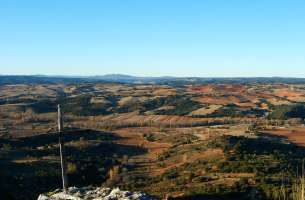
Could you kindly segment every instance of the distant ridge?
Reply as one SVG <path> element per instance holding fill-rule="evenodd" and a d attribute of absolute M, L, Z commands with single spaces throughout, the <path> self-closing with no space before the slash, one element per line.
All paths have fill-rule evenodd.
<path fill-rule="evenodd" d="M 79 83 L 94 83 L 98 82 L 105 83 L 114 83 L 137 84 L 176 84 L 193 84 L 216 83 L 246 84 L 255 83 L 268 83 L 272 84 L 276 83 L 291 84 L 305 84 L 305 78 L 297 78 L 275 77 L 222 77 L 174 77 L 169 76 L 155 77 L 141 77 L 129 75 L 121 74 L 105 74 L 107 75 L 85 76 L 69 76 L 59 75 L 55 76 L 43 75 L 0 75 L 0 85 L 9 84 L 39 84 L 62 83 L 66 84 Z"/>

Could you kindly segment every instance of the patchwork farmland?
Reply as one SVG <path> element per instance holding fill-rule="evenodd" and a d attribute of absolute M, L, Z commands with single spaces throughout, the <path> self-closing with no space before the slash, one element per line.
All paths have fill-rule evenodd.
<path fill-rule="evenodd" d="M 57 103 L 63 107 L 67 161 L 67 171 L 70 185 L 81 187 L 89 185 L 115 187 L 133 191 L 142 191 L 157 198 L 190 199 L 194 198 L 227 199 L 276 199 L 275 194 L 280 193 L 284 179 L 288 192 L 292 186 L 294 177 L 301 173 L 303 158 L 305 151 L 305 130 L 304 126 L 305 110 L 305 86 L 301 84 L 275 83 L 218 83 L 176 84 L 139 84 L 87 82 L 69 83 L 43 83 L 1 84 L 0 105 L 0 176 L 1 194 L 7 199 L 27 199 L 35 199 L 39 194 L 54 190 L 60 185 L 60 163 L 57 136 Z"/>

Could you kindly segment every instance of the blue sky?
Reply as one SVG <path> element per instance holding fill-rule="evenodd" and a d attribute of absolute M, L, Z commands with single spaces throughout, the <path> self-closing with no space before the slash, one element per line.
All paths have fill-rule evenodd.
<path fill-rule="evenodd" d="M 169 75 L 176 76 L 229 77 L 243 76 L 247 77 L 256 76 L 268 76 L 305 77 L 305 0 L 299 0 L 87 0 L 0 0 L 0 74 L 37 74 L 60 75 L 98 75 L 112 73 L 120 73 L 147 76 L 158 76 Z"/>

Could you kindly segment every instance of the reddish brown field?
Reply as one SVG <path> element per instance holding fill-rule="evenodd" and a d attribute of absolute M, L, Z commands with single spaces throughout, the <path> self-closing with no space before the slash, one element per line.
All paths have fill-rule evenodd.
<path fill-rule="evenodd" d="M 238 95 L 231 95 L 225 96 L 227 95 L 219 96 L 214 96 L 210 95 L 208 96 L 201 97 L 194 99 L 197 101 L 201 103 L 208 104 L 225 105 L 231 104 L 233 103 L 239 105 L 239 104 L 244 105 L 242 104 L 249 103 L 246 105 L 251 106 L 256 106 L 252 103 L 251 103 L 249 99 L 244 96 Z"/>
<path fill-rule="evenodd" d="M 200 86 L 189 86 L 187 89 L 188 92 L 201 93 L 210 93 L 214 92 L 225 93 L 241 93 L 246 92 L 247 88 L 245 86 L 239 85 L 234 85 L 216 84 L 208 84 L 210 85 Z"/>
<path fill-rule="evenodd" d="M 146 148 L 148 152 L 148 154 L 143 156 L 150 158 L 151 159 L 156 159 L 156 156 L 160 154 L 162 152 L 168 149 L 171 145 L 172 144 L 167 143 L 155 142 L 151 142 L 144 139 L 143 136 L 144 133 L 150 133 L 155 129 L 153 128 L 124 128 L 114 131 L 114 133 L 120 136 L 122 138 L 117 142 L 120 144 L 139 146 Z M 155 130 L 157 130 L 156 127 Z"/>
<path fill-rule="evenodd" d="M 209 93 L 213 92 L 213 86 L 211 85 L 207 85 L 205 86 L 189 86 L 187 89 L 188 92 L 195 93 Z"/>
<path fill-rule="evenodd" d="M 291 91 L 286 89 L 283 89 L 275 91 L 275 95 L 281 97 L 288 97 L 286 98 L 297 97 L 302 96 L 302 94 L 297 92 Z"/>
<path fill-rule="evenodd" d="M 287 139 L 289 141 L 300 146 L 304 146 L 305 148 L 305 127 L 301 127 L 299 128 L 287 129 L 283 129 L 267 130 L 263 132 L 272 135 L 283 137 Z"/>

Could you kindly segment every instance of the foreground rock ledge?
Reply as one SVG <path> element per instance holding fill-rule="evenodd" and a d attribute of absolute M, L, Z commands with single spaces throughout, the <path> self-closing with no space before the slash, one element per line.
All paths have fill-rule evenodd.
<path fill-rule="evenodd" d="M 155 200 L 155 198 L 141 192 L 122 191 L 118 188 L 113 189 L 109 188 L 95 187 L 81 187 L 83 188 L 70 187 L 69 189 L 68 187 L 68 191 L 66 194 L 61 191 L 63 190 L 56 190 L 47 194 L 41 194 L 38 198 L 38 200 Z"/>

